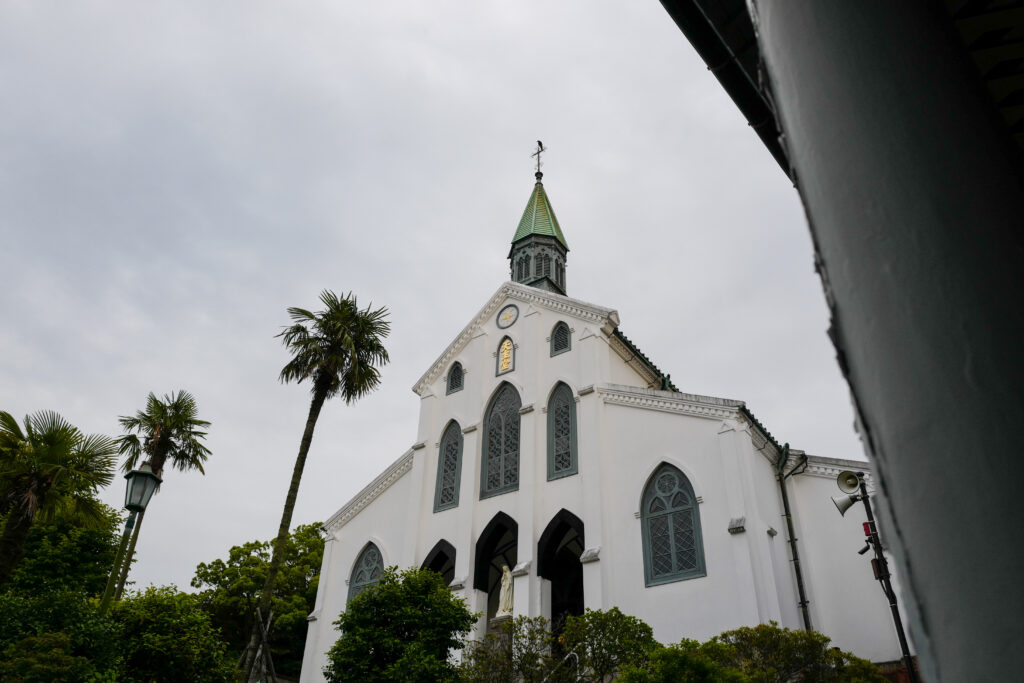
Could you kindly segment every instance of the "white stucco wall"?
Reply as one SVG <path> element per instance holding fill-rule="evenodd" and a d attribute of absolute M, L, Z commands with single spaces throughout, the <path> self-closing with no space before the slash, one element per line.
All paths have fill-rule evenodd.
<path fill-rule="evenodd" d="M 325 652 L 338 636 L 331 625 L 344 606 L 353 562 L 369 540 L 377 544 L 387 565 L 418 566 L 441 538 L 456 548 L 454 589 L 474 611 L 486 612 L 488 596 L 472 587 L 476 542 L 492 518 L 501 511 L 518 523 L 517 564 L 528 571 L 514 580 L 514 612 L 534 616 L 550 616 L 550 583 L 537 576 L 537 544 L 547 525 L 563 507 L 584 522 L 584 548 L 598 559 L 583 564 L 584 604 L 593 609 L 619 608 L 648 622 L 661 642 L 674 642 L 684 637 L 702 640 L 729 629 L 773 620 L 792 628 L 802 627 L 781 501 L 773 464 L 776 448 L 745 416 L 738 402 L 650 389 L 652 371 L 610 335 L 619 319 L 612 310 L 506 283 L 413 388 L 422 401 L 414 448 L 326 524 L 333 534 L 326 551 L 314 620 L 310 624 L 302 681 L 320 681 Z M 803 474 L 788 480 L 815 626 L 833 637 L 837 645 L 873 659 L 895 659 L 896 653 L 884 601 L 867 563 L 855 554 L 861 531 L 852 514 L 842 520 L 832 506 L 834 480 Z M 663 461 L 685 473 L 698 499 L 707 576 L 648 587 L 645 583 L 640 504 L 646 482 Z M 519 490 L 480 500 L 483 417 L 497 388 L 506 380 L 520 393 L 521 405 Z M 547 399 L 558 381 L 569 385 L 576 399 L 578 474 L 547 481 Z M 464 432 L 458 507 L 435 513 L 433 507 L 441 435 L 452 419 Z M 548 335 L 559 320 L 572 328 L 572 351 L 551 357 Z M 497 347 L 506 334 L 515 344 L 515 371 L 496 377 Z M 446 372 L 456 360 L 464 366 L 464 389 L 446 394 Z M 494 318 L 510 302 L 519 309 L 518 320 L 507 329 L 499 329 Z M 745 518 L 745 531 L 729 534 L 730 519 Z M 481 617 L 473 636 L 483 635 L 487 620 Z"/>

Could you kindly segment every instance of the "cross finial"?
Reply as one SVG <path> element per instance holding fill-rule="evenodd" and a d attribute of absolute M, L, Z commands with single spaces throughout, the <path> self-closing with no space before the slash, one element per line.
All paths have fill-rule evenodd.
<path fill-rule="evenodd" d="M 543 175 L 540 169 L 542 165 L 541 158 L 541 153 L 547 150 L 547 149 L 539 139 L 537 142 L 537 150 L 531 156 L 536 158 L 536 171 L 535 175 L 539 183 Z"/>

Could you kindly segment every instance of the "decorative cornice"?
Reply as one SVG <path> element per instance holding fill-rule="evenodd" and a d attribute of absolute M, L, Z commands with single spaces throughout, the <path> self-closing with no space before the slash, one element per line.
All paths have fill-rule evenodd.
<path fill-rule="evenodd" d="M 718 398 L 660 390 L 631 387 L 620 385 L 608 384 L 596 386 L 596 390 L 606 404 L 619 405 L 719 420 L 735 417 L 741 402 Z"/>
<path fill-rule="evenodd" d="M 523 576 L 528 574 L 532 562 L 530 559 L 525 561 L 517 564 L 511 571 L 511 575 L 514 577 Z"/>
<path fill-rule="evenodd" d="M 835 480 L 840 472 L 847 470 L 864 473 L 866 482 L 870 485 L 873 480 L 872 466 L 869 462 L 840 459 L 809 455 L 807 459 L 807 467 L 798 474 L 824 478 Z"/>
<path fill-rule="evenodd" d="M 650 387 L 659 385 L 659 377 L 649 364 L 632 351 L 622 340 L 614 336 L 610 336 L 608 340 L 610 346 L 627 364 L 630 367 L 640 374 Z"/>
<path fill-rule="evenodd" d="M 448 346 L 442 354 L 412 388 L 414 392 L 422 396 L 429 385 L 435 381 L 450 363 L 480 331 L 482 326 L 506 299 L 510 299 L 545 308 L 560 313 L 574 316 L 581 319 L 601 325 L 608 335 L 619 325 L 619 318 L 616 311 L 564 296 L 512 282 L 505 282 L 497 291 L 472 320 Z"/>
<path fill-rule="evenodd" d="M 518 411 L 520 415 L 524 415 L 529 413 L 534 410 L 534 404 L 529 404 L 521 407 Z"/>
<path fill-rule="evenodd" d="M 410 449 L 394 462 L 324 523 L 324 528 L 329 534 L 336 532 L 345 525 L 363 509 L 379 496 L 404 475 L 412 469 L 414 451 Z"/>
<path fill-rule="evenodd" d="M 462 433 L 464 434 L 468 434 L 472 432 L 477 430 L 479 426 L 479 424 L 474 424 L 466 427 L 462 429 Z"/>
<path fill-rule="evenodd" d="M 597 547 L 587 548 L 580 556 L 579 560 L 581 564 L 584 564 L 599 561 L 601 548 L 602 547 L 598 546 Z"/>

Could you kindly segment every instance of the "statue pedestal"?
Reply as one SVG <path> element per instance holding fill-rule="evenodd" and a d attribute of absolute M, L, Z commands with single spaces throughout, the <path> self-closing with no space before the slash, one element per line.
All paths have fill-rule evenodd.
<path fill-rule="evenodd" d="M 492 617 L 488 622 L 488 632 L 500 632 L 504 624 L 512 620 L 513 616 L 509 614 Z"/>

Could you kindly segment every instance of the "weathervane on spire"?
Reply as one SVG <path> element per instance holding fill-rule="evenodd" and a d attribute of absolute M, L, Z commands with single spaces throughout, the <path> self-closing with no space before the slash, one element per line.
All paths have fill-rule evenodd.
<path fill-rule="evenodd" d="M 539 139 L 537 142 L 537 150 L 531 156 L 536 158 L 536 171 L 535 175 L 538 181 L 542 178 L 541 165 L 542 167 L 541 157 L 541 153 L 547 150 L 547 149 Z"/>

